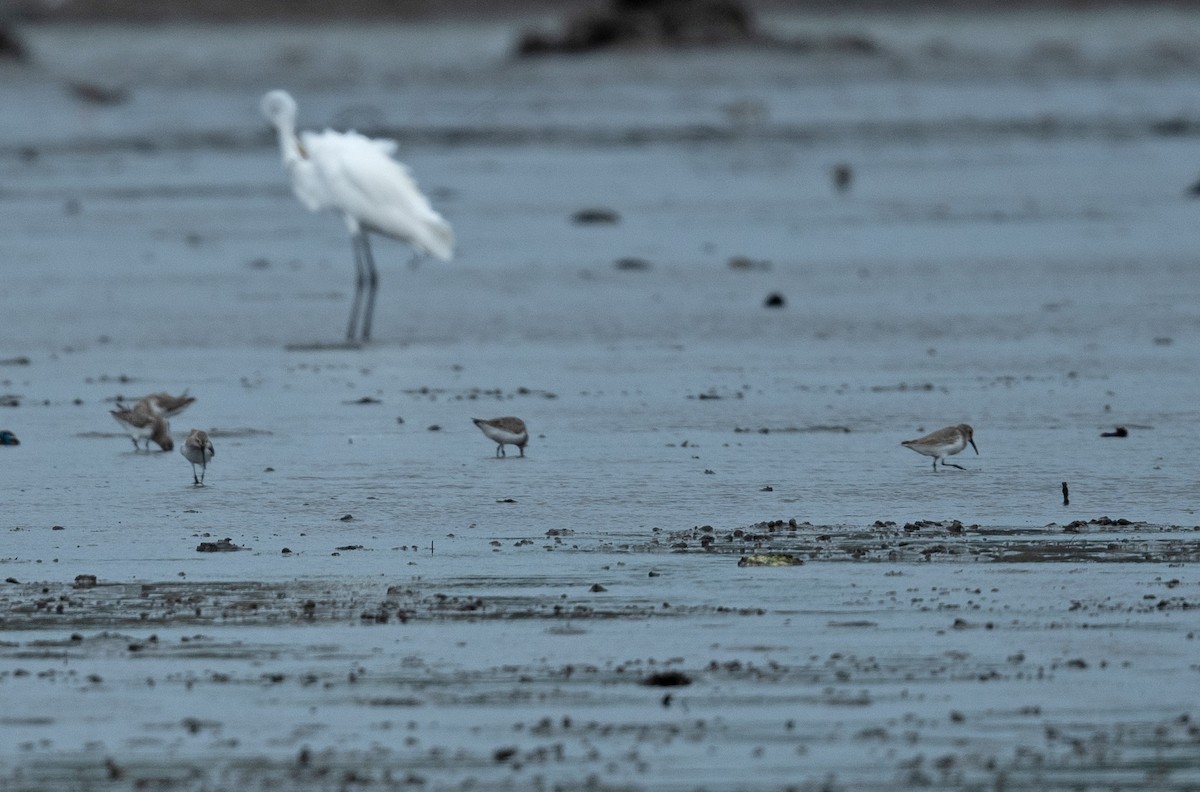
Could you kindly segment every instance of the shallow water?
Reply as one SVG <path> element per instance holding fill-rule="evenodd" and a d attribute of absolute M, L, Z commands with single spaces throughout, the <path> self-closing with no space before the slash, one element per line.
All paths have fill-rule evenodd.
<path fill-rule="evenodd" d="M 504 57 L 511 26 L 273 28 L 37 29 L 28 34 L 45 69 L 3 71 L 4 102 L 30 110 L 0 118 L 1 393 L 17 397 L 0 419 L 23 443 L 0 449 L 4 504 L 0 550 L 0 789 L 496 788 L 765 789 L 1196 788 L 1196 560 L 1198 228 L 1184 190 L 1195 177 L 1193 14 L 1140 14 L 1094 12 L 1078 24 L 1048 15 L 1031 39 L 1026 17 L 790 18 L 780 24 L 863 29 L 887 45 L 884 57 L 658 54 L 521 62 Z M 462 240 L 455 262 L 409 267 L 402 245 L 376 241 L 383 277 L 373 343 L 359 350 L 337 346 L 349 306 L 350 250 L 337 219 L 306 214 L 291 196 L 254 104 L 276 84 L 297 93 L 302 123 L 358 125 L 398 136 L 408 163 Z M 106 412 L 118 399 L 187 388 L 198 401 L 172 424 L 177 444 L 191 425 L 210 430 L 218 452 L 200 489 L 179 453 L 136 453 Z M 939 473 L 899 441 L 966 420 L 980 448 Z M 469 418 L 519 414 L 531 428 L 527 457 L 499 459 Z M 64 74 L 127 85 L 133 99 L 115 108 L 77 107 L 59 85 Z M 772 550 L 806 562 L 789 568 L 739 567 L 738 559 Z M 576 226 L 570 215 L 587 206 L 617 210 L 616 226 Z M 856 169 L 852 190 L 835 194 L 827 169 L 842 160 Z M 692 681 L 676 688 L 640 684 L 667 669 Z M 227 536 L 240 552 L 196 552 Z M 620 257 L 643 258 L 649 269 L 616 269 Z"/>

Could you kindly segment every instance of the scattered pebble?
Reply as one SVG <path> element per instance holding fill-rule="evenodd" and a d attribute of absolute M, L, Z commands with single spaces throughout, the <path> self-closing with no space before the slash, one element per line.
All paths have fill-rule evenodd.
<path fill-rule="evenodd" d="M 803 560 L 797 558 L 790 554 L 784 553 L 765 553 L 749 555 L 741 557 L 738 562 L 738 567 L 778 567 L 803 565 Z"/>
<path fill-rule="evenodd" d="M 764 307 L 771 308 L 781 308 L 785 306 L 785 299 L 781 293 L 777 292 L 771 292 L 766 298 L 764 302 Z"/>
<path fill-rule="evenodd" d="M 230 538 L 226 538 L 213 542 L 202 542 L 196 547 L 197 552 L 231 552 L 246 549 L 233 543 Z"/>
<path fill-rule="evenodd" d="M 690 685 L 693 681 L 689 676 L 682 672 L 674 670 L 659 672 L 652 674 L 643 680 L 641 684 L 647 686 L 670 687 Z"/>
<path fill-rule="evenodd" d="M 645 259 L 634 257 L 623 257 L 616 260 L 614 265 L 617 270 L 626 271 L 646 271 L 650 270 L 652 265 Z"/>
<path fill-rule="evenodd" d="M 614 210 L 601 207 L 579 209 L 572 215 L 571 219 L 573 223 L 581 225 L 592 224 L 615 224 L 619 222 L 620 218 L 619 214 Z"/>

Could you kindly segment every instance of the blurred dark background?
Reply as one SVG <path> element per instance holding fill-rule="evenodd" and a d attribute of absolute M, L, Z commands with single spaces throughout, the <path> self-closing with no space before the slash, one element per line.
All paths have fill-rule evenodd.
<path fill-rule="evenodd" d="M 334 3 L 321 0 L 174 0 L 14 0 L 0 5 L 5 16 L 36 20 L 86 21 L 93 20 L 137 21 L 284 21 L 367 18 L 492 17 L 538 14 L 567 14 L 607 6 L 607 0 L 414 0 L 346 0 Z M 744 4 L 751 10 L 783 10 L 787 9 L 855 12 L 864 10 L 895 11 L 931 9 L 978 10 L 1000 11 L 1008 9 L 1126 7 L 1147 6 L 1193 8 L 1200 4 L 1200 0 L 1049 0 L 756 0 Z M 614 4 L 629 6 L 684 5 L 703 0 L 613 0 Z"/>

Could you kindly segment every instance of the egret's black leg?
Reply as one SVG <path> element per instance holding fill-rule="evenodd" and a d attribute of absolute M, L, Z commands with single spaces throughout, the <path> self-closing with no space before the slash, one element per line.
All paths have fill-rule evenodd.
<path fill-rule="evenodd" d="M 363 255 L 366 266 L 367 285 L 368 289 L 362 329 L 361 340 L 365 342 L 369 339 L 378 282 L 378 274 L 371 250 L 368 236 L 365 232 L 361 234 Z"/>
<path fill-rule="evenodd" d="M 356 340 L 356 332 L 361 302 L 367 278 L 367 272 L 362 253 L 362 247 L 365 241 L 365 236 L 362 232 L 352 235 L 352 245 L 356 272 L 355 277 L 355 290 L 347 333 L 347 339 L 352 342 Z"/>

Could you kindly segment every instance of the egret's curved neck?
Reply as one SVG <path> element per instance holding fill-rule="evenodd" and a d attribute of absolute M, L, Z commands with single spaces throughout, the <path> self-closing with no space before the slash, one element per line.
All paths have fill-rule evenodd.
<path fill-rule="evenodd" d="M 277 129 L 279 144 L 282 158 L 285 166 L 307 158 L 304 150 L 300 143 L 295 131 L 294 120 L 286 117 L 277 120 L 275 125 Z"/>

